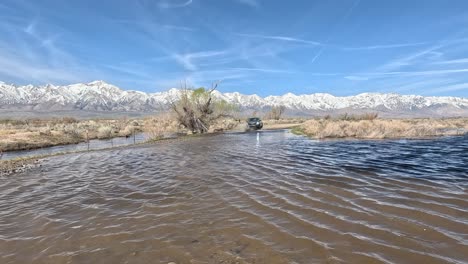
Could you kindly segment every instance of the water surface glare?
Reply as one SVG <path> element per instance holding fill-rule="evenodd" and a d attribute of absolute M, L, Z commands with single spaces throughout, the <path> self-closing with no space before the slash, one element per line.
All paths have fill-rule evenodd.
<path fill-rule="evenodd" d="M 66 155 L 47 159 L 40 168 L 0 179 L 0 263 L 293 263 L 468 263 L 468 137 L 451 137 L 428 140 L 361 141 L 357 140 L 314 141 L 282 130 L 217 135 L 127 148 Z"/>

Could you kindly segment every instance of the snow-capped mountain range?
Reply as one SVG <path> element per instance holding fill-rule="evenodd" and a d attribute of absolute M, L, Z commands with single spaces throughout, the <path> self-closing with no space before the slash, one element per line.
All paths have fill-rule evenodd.
<path fill-rule="evenodd" d="M 164 92 L 150 93 L 124 90 L 100 80 L 88 83 L 82 83 L 63 86 L 48 85 L 40 86 L 27 85 L 23 86 L 12 85 L 0 82 L 0 109 L 55 110 L 119 111 L 144 112 L 162 110 L 178 97 L 180 91 L 174 88 Z M 222 93 L 214 90 L 215 97 L 237 105 L 242 109 L 251 109 L 264 110 L 277 105 L 283 105 L 288 109 L 303 113 L 314 111 L 319 111 L 323 112 L 341 110 L 372 110 L 388 112 L 429 111 L 440 109 L 438 112 L 451 111 L 459 115 L 468 115 L 468 98 L 452 97 L 429 97 L 414 95 L 403 95 L 391 93 L 364 93 L 353 96 L 339 97 L 324 93 L 319 93 L 304 95 L 297 95 L 289 93 L 281 96 L 273 96 L 261 97 L 257 95 L 245 95 L 238 93 Z"/>

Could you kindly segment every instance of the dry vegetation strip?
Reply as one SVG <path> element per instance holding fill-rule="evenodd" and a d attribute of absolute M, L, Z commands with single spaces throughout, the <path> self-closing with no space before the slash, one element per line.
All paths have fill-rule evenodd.
<path fill-rule="evenodd" d="M 128 148 L 130 146 L 115 146 L 117 147 L 112 147 L 97 149 L 86 150 L 70 151 L 48 154 L 22 157 L 13 159 L 5 160 L 1 159 L 2 154 L 0 151 L 0 176 L 7 176 L 13 174 L 23 172 L 32 169 L 36 167 L 40 167 L 43 160 L 51 157 L 72 154 L 88 152 L 92 152 L 105 151 L 112 149 L 124 148 Z M 209 136 L 216 135 L 213 133 L 209 133 L 205 134 L 194 134 L 181 137 L 171 138 L 155 138 L 146 142 L 136 143 L 130 147 L 142 146 L 146 144 L 172 144 L 175 142 L 187 141 L 196 139 L 196 138 Z"/>
<path fill-rule="evenodd" d="M 304 123 L 307 119 L 299 118 L 286 118 L 284 119 L 269 119 L 263 120 L 263 130 L 268 130 L 285 129 L 289 129 L 297 127 Z"/>
<path fill-rule="evenodd" d="M 142 121 L 136 120 L 129 120 L 125 118 L 117 120 L 77 120 L 73 118 L 62 118 L 46 120 L 35 119 L 23 120 L 0 120 L 0 151 L 23 150 L 69 144 L 74 144 L 88 140 L 95 139 L 104 139 L 122 136 L 128 136 L 142 130 Z"/>
<path fill-rule="evenodd" d="M 301 133 L 311 137 L 320 139 L 329 138 L 350 138 L 373 139 L 398 138 L 418 138 L 455 135 L 462 135 L 468 132 L 468 118 L 432 119 L 377 119 L 375 115 L 375 118 L 357 117 L 342 119 L 336 119 L 330 118 L 309 120 L 302 124 L 295 132 Z"/>
<path fill-rule="evenodd" d="M 61 145 L 74 144 L 94 139 L 107 139 L 118 137 L 130 136 L 134 133 L 144 132 L 149 140 L 157 140 L 174 136 L 175 135 L 186 134 L 190 132 L 189 130 L 180 125 L 173 113 L 161 113 L 161 114 L 145 118 L 142 120 L 130 120 L 125 118 L 112 120 L 77 120 L 73 118 L 65 118 L 46 120 L 35 119 L 27 120 L 0 120 L 0 153 L 3 152 L 17 150 L 26 150 Z M 216 119 L 211 125 L 208 132 L 215 132 L 229 130 L 243 123 L 238 120 L 231 118 Z"/>
<path fill-rule="evenodd" d="M 0 120 L 0 161 L 2 151 L 23 150 L 77 143 L 92 139 L 106 139 L 121 136 L 129 136 L 135 133 L 144 132 L 150 141 L 158 140 L 184 134 L 189 134 L 190 130 L 181 125 L 174 113 L 169 112 L 138 120 L 130 120 L 126 118 L 111 120 L 78 120 L 71 118 L 66 118 L 47 120 L 34 119 L 30 120 Z M 367 114 L 359 116 L 345 115 L 333 118 L 330 116 L 320 119 L 307 120 L 299 118 L 294 119 L 264 120 L 264 129 L 280 129 L 293 128 L 294 132 L 304 134 L 314 138 L 352 138 L 373 139 L 396 138 L 417 138 L 450 135 L 460 135 L 468 132 L 468 118 L 430 119 L 378 119 L 376 114 Z M 235 129 L 240 130 L 245 129 L 245 122 L 243 118 L 218 118 L 210 123 L 209 132 L 216 132 Z"/>
<path fill-rule="evenodd" d="M 0 160 L 0 176 L 4 176 L 9 175 L 15 173 L 22 172 L 31 169 L 35 167 L 40 166 L 40 159 L 38 158 L 21 158 L 23 159 L 5 160 Z"/>

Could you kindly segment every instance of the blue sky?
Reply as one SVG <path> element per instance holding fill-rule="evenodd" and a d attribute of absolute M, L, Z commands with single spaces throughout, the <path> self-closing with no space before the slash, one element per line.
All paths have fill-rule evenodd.
<path fill-rule="evenodd" d="M 0 4 L 0 80 L 8 83 L 25 84 L 63 84 L 104 80 L 126 89 L 154 92 L 180 86 L 180 82 L 185 80 L 195 86 L 209 86 L 213 81 L 221 80 L 220 90 L 224 92 L 236 91 L 248 94 L 277 95 L 289 92 L 298 94 L 324 92 L 339 96 L 370 92 L 394 92 L 403 94 L 444 95 L 468 97 L 468 0 L 415 1 L 331 0 L 324 1 L 236 0 L 111 0 L 106 1 L 2 0 Z"/>

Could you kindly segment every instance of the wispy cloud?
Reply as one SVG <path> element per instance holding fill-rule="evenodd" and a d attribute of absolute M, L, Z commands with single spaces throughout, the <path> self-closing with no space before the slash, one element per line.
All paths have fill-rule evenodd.
<path fill-rule="evenodd" d="M 399 48 L 410 47 L 419 46 L 427 44 L 427 42 L 417 42 L 415 43 L 410 43 L 392 44 L 374 45 L 370 46 L 354 47 L 345 47 L 342 49 L 351 51 L 354 50 L 373 50 L 388 49 Z"/>
<path fill-rule="evenodd" d="M 188 73 L 184 75 L 183 79 L 187 80 L 192 84 L 196 86 L 201 85 L 218 80 L 224 81 L 229 80 L 233 83 L 237 82 L 238 83 L 256 77 L 259 73 L 270 74 L 293 74 L 294 72 L 289 71 L 281 69 L 263 68 L 253 68 L 240 67 L 236 68 L 228 68 L 201 70 L 193 71 Z"/>
<path fill-rule="evenodd" d="M 221 51 L 206 51 L 198 52 L 183 54 L 173 54 L 173 58 L 188 71 L 195 71 L 199 68 L 198 67 L 195 62 L 195 60 L 221 56 L 226 54 L 228 52 L 225 50 Z"/>
<path fill-rule="evenodd" d="M 179 0 L 164 0 L 158 3 L 158 5 L 159 8 L 167 9 L 174 8 L 181 8 L 186 7 L 192 4 L 193 2 L 193 0 L 188 0 L 184 2 Z"/>
<path fill-rule="evenodd" d="M 320 48 L 318 52 L 314 55 L 311 61 L 312 64 L 319 58 L 324 51 L 324 47 L 323 47 L 321 48 Z"/>
<path fill-rule="evenodd" d="M 258 0 L 234 0 L 242 4 L 249 5 L 247 6 L 254 7 L 259 7 L 260 5 L 260 4 Z"/>
<path fill-rule="evenodd" d="M 127 19 L 111 19 L 110 22 L 115 23 L 125 24 L 133 26 L 136 25 L 143 27 L 150 27 L 154 29 L 165 30 L 175 30 L 193 32 L 197 30 L 196 28 L 192 27 L 171 24 L 157 23 L 153 21 L 149 21 L 132 19 L 133 20 Z"/>
<path fill-rule="evenodd" d="M 405 67 L 426 67 L 437 64 L 441 65 L 446 64 L 459 64 L 463 63 L 468 62 L 468 58 L 464 58 L 456 60 L 444 60 L 445 53 L 449 53 L 453 50 L 458 50 L 463 49 L 466 45 L 467 38 L 452 38 L 454 39 L 449 39 L 438 42 L 428 47 L 423 48 L 419 50 L 408 54 L 404 56 L 400 56 L 376 68 L 376 72 L 389 71 L 397 71 Z"/>
<path fill-rule="evenodd" d="M 329 33 L 324 43 L 313 57 L 311 61 L 311 64 L 315 63 L 315 62 L 323 53 L 330 40 L 331 39 L 334 32 L 341 24 L 342 23 L 351 15 L 355 8 L 359 5 L 360 1 L 361 0 L 356 0 L 343 16 L 337 21 L 332 29 Z"/>
<path fill-rule="evenodd" d="M 294 73 L 293 71 L 283 70 L 278 69 L 260 68 L 252 68 L 239 67 L 235 68 L 228 68 L 227 70 L 247 71 L 257 72 L 270 73 Z"/>
<path fill-rule="evenodd" d="M 383 76 L 387 75 L 387 76 L 391 75 L 406 76 L 415 76 L 436 75 L 441 75 L 450 74 L 463 73 L 468 72 L 468 68 L 465 68 L 461 69 L 449 69 L 437 70 L 417 71 L 401 71 L 383 72 L 379 72 L 365 73 L 362 75 L 367 76 Z"/>
<path fill-rule="evenodd" d="M 217 79 L 229 80 L 230 85 L 238 84 L 240 90 L 247 89 L 241 84 L 248 80 L 261 87 L 275 86 L 284 89 L 301 89 L 312 86 L 321 87 L 342 87 L 342 93 L 350 93 L 352 89 L 358 91 L 375 90 L 395 91 L 402 89 L 426 92 L 425 87 L 460 91 L 466 87 L 458 83 L 468 83 L 467 31 L 454 35 L 448 35 L 456 26 L 440 33 L 431 22 L 427 28 L 435 27 L 431 38 L 417 39 L 418 35 L 409 36 L 420 28 L 410 21 L 396 21 L 394 26 L 401 29 L 407 22 L 408 28 L 396 31 L 377 31 L 387 25 L 385 21 L 376 20 L 370 24 L 362 24 L 361 15 L 357 16 L 357 10 L 367 5 L 366 1 L 353 0 L 332 8 L 319 4 L 304 4 L 299 11 L 296 6 L 286 4 L 270 6 L 270 2 L 262 0 L 226 0 L 222 1 L 182 0 L 140 0 L 116 3 L 116 8 L 109 9 L 101 6 L 89 10 L 84 8 L 83 3 L 72 3 L 68 6 L 39 4 L 34 1 L 0 1 L 0 32 L 4 37 L 0 39 L 0 78 L 6 81 L 29 80 L 37 82 L 70 82 L 88 80 L 94 77 L 141 89 L 150 88 L 141 86 L 159 85 L 158 89 L 165 89 L 175 86 L 178 80 L 185 79 L 203 85 Z M 296 15 L 285 29 L 279 20 L 265 23 L 264 19 L 282 11 L 294 11 Z M 94 23 L 91 29 L 89 22 L 77 25 L 75 21 L 85 14 L 92 16 Z M 248 16 L 244 24 L 235 20 L 243 12 L 255 12 L 257 16 Z M 65 13 L 71 9 L 76 10 L 65 18 L 57 17 L 54 13 Z M 365 32 L 374 33 L 368 36 L 360 34 Z M 419 15 L 411 18 L 420 21 Z M 363 59 L 363 54 L 373 54 Z M 253 28 L 244 27 L 248 22 Z"/>
<path fill-rule="evenodd" d="M 311 45 L 315 46 L 322 45 L 320 42 L 298 38 L 285 36 L 267 35 L 254 34 L 236 33 L 235 35 L 252 38 L 256 38 L 274 40 L 299 43 Z"/>
<path fill-rule="evenodd" d="M 35 31 L 36 23 L 37 22 L 33 21 L 31 22 L 24 28 L 24 32 L 25 32 L 31 35 L 35 35 Z"/>
<path fill-rule="evenodd" d="M 387 91 L 398 92 L 408 92 L 415 91 L 419 90 L 426 91 L 431 87 L 442 86 L 453 83 L 453 79 L 445 76 L 440 76 L 433 78 L 428 78 L 425 76 L 415 76 L 411 77 L 407 76 L 403 78 L 383 79 L 378 82 L 374 83 L 382 88 L 386 88 Z"/>
<path fill-rule="evenodd" d="M 443 46 L 439 44 L 405 55 L 406 56 L 401 56 L 386 63 L 376 68 L 376 71 L 392 71 L 400 69 L 403 67 L 418 64 L 426 64 L 429 62 L 433 62 L 444 54 L 437 50 L 439 50 Z"/>
<path fill-rule="evenodd" d="M 153 77 L 149 74 L 143 69 L 142 69 L 136 65 L 103 65 L 103 67 L 107 68 L 113 71 L 117 71 L 117 72 L 132 76 L 143 78 L 149 78 Z"/>
<path fill-rule="evenodd" d="M 441 87 L 434 89 L 431 90 L 432 93 L 436 93 L 451 92 L 455 91 L 468 90 L 468 83 L 461 83 L 457 84 L 449 85 Z"/>
<path fill-rule="evenodd" d="M 355 75 L 345 77 L 346 79 L 350 79 L 349 77 L 356 80 L 358 78 L 360 78 L 365 79 L 363 78 L 369 79 L 373 77 L 394 76 L 402 77 L 409 76 L 423 76 L 442 75 L 455 74 L 468 72 L 468 69 L 451 69 L 447 70 L 443 69 L 445 70 L 438 70 L 416 71 L 400 71 L 378 72 L 373 72 L 363 73 Z"/>
<path fill-rule="evenodd" d="M 409 53 L 400 53 L 397 58 L 391 59 L 379 66 L 373 67 L 371 71 L 348 74 L 345 78 L 351 80 L 365 79 L 370 81 L 365 83 L 373 84 L 373 89 L 382 90 L 386 92 L 391 91 L 397 92 L 416 91 L 420 93 L 438 93 L 459 91 L 464 89 L 465 85 L 454 85 L 454 82 L 466 81 L 465 75 L 468 71 L 468 67 L 452 67 L 458 64 L 461 65 L 468 59 L 446 60 L 445 58 L 446 54 L 453 54 L 454 50 L 457 55 L 461 51 L 465 50 L 463 39 L 449 39 L 444 41 L 440 41 L 431 45 Z"/>
<path fill-rule="evenodd" d="M 175 30 L 188 31 L 192 32 L 197 30 L 195 29 L 190 27 L 174 25 L 166 24 L 161 25 L 162 28 L 169 30 Z"/>
<path fill-rule="evenodd" d="M 19 18 L 13 23 L 4 23 L 0 17 L 1 25 L 0 30 L 4 37 L 0 39 L 0 78 L 10 80 L 15 80 L 15 82 L 41 84 L 48 83 L 63 84 L 88 81 L 96 78 L 105 79 L 105 73 L 94 65 L 83 61 L 64 47 L 63 35 L 66 30 L 57 25 L 49 25 L 46 20 L 39 16 L 32 15 L 33 19 Z"/>
<path fill-rule="evenodd" d="M 193 86 L 201 86 L 205 85 L 214 81 L 221 81 L 223 82 L 227 80 L 241 80 L 247 78 L 248 74 L 236 71 L 228 70 L 209 70 L 205 71 L 198 71 L 189 73 L 184 75 L 182 79 L 186 81 Z M 179 81 L 181 80 L 179 76 Z"/>
<path fill-rule="evenodd" d="M 38 82 L 76 82 L 85 79 L 79 69 L 72 69 L 60 67 L 52 67 L 42 64 L 39 62 L 33 62 L 27 59 L 4 53 L 0 50 L 0 74 L 29 82 L 33 81 Z"/>
<path fill-rule="evenodd" d="M 195 71 L 197 70 L 197 66 L 193 63 L 191 58 L 185 55 L 175 54 L 174 53 L 173 57 L 179 64 L 183 66 L 186 70 L 191 71 Z"/>
<path fill-rule="evenodd" d="M 367 77 L 359 76 L 355 76 L 351 75 L 349 76 L 345 76 L 344 78 L 349 80 L 356 81 L 362 81 L 369 80 L 369 78 Z"/>
<path fill-rule="evenodd" d="M 463 64 L 468 63 L 468 58 L 463 58 L 461 59 L 447 60 L 435 62 L 434 64 Z"/>

